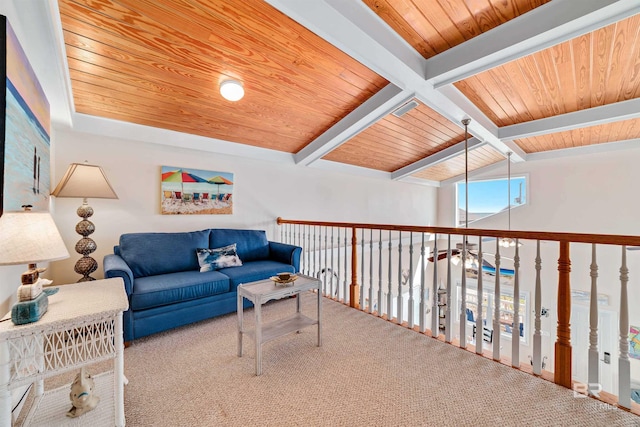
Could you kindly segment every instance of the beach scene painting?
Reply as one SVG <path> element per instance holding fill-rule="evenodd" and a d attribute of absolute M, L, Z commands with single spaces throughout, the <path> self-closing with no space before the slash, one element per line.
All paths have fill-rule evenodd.
<path fill-rule="evenodd" d="M 234 177 L 233 173 L 167 166 L 161 166 L 161 213 L 168 215 L 187 214 L 233 214 L 233 195 Z"/>
<path fill-rule="evenodd" d="M 5 114 L 2 118 L 0 141 L 0 212 L 19 211 L 22 205 L 32 205 L 34 211 L 49 211 L 50 175 L 50 122 L 49 103 L 39 82 L 21 46 L 6 17 L 0 15 L 0 48 L 6 60 L 6 88 L 3 100 Z"/>

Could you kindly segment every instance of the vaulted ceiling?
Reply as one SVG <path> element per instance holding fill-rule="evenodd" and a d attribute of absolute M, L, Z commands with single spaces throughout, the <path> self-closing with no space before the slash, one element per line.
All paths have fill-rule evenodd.
<path fill-rule="evenodd" d="M 355 171 L 369 170 L 389 178 L 437 185 L 454 179 L 464 172 L 465 132 L 460 120 L 469 118 L 469 171 L 485 170 L 502 162 L 509 150 L 515 162 L 611 148 L 612 144 L 630 146 L 640 143 L 640 3 L 635 0 L 362 0 L 57 0 L 72 97 L 72 113 L 79 118 L 106 119 L 205 137 L 204 143 L 223 141 L 247 147 L 290 154 L 298 165 L 329 164 Z M 219 93 L 219 84 L 228 78 L 242 81 L 246 96 L 236 103 L 224 100 Z"/>

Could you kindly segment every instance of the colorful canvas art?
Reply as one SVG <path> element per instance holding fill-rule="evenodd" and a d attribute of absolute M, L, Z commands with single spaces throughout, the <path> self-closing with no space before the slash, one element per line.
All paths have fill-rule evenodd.
<path fill-rule="evenodd" d="M 629 337 L 629 357 L 636 359 L 640 359 L 640 327 L 634 326 L 630 326 Z"/>
<path fill-rule="evenodd" d="M 0 214 L 4 211 L 19 211 L 22 205 L 31 204 L 36 211 L 47 211 L 49 204 L 50 180 L 50 122 L 49 103 L 21 46 L 6 17 L 0 15 L 0 61 L 4 61 L 7 67 L 0 67 L 0 70 L 6 70 L 5 76 L 6 88 L 4 96 L 0 97 L 0 107 L 6 114 L 1 118 L 0 131 Z"/>
<path fill-rule="evenodd" d="M 161 214 L 233 214 L 233 193 L 234 177 L 232 173 L 166 166 L 161 167 Z"/>

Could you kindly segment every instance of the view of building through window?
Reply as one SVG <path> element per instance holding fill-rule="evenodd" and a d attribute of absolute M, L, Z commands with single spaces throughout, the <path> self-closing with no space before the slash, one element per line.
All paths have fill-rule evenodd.
<path fill-rule="evenodd" d="M 495 179 L 469 182 L 468 202 L 469 214 L 469 223 L 489 216 L 508 209 L 509 204 L 508 195 L 508 178 Z M 527 203 L 526 192 L 526 177 L 522 176 L 511 177 L 511 207 L 513 208 Z M 465 183 L 461 182 L 456 185 L 457 195 L 456 223 L 460 227 L 464 227 L 466 215 L 465 208 Z"/>

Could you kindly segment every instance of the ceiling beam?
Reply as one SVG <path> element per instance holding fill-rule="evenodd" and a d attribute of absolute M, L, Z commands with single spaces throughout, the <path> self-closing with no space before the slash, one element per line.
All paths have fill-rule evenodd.
<path fill-rule="evenodd" d="M 636 14 L 640 13 L 640 3 L 636 0 L 602 0 L 592 1 L 554 0 L 532 10 L 431 58 L 426 61 L 426 79 L 437 88 L 448 85 L 468 77 L 587 33 Z"/>
<path fill-rule="evenodd" d="M 640 118 L 640 98 L 639 98 L 591 108 L 522 123 L 512 125 L 499 128 L 498 133 L 499 138 L 511 140 L 565 131 L 631 119 Z"/>
<path fill-rule="evenodd" d="M 414 94 L 408 91 L 404 91 L 395 85 L 390 83 L 326 131 L 293 156 L 297 164 L 307 165 L 321 158 L 326 154 L 356 135 L 412 98 Z"/>
<path fill-rule="evenodd" d="M 465 151 L 465 142 L 463 141 L 454 145 L 399 169 L 391 173 L 391 179 L 398 180 L 405 178 L 427 168 L 450 159 L 459 155 Z M 474 137 L 468 140 L 468 151 L 478 148 L 486 144 L 486 143 Z"/>
<path fill-rule="evenodd" d="M 265 0 L 271 5 L 400 88 L 413 93 L 423 103 L 452 122 L 461 125 L 461 119 L 470 118 L 469 133 L 481 140 L 487 142 L 503 153 L 512 150 L 497 138 L 498 128 L 477 107 L 463 108 L 462 99 L 467 102 L 464 107 L 472 105 L 463 95 L 459 94 L 460 99 L 451 99 L 450 93 L 444 93 L 435 89 L 432 84 L 425 80 L 426 60 L 361 1 L 327 0 L 301 1 L 297 0 Z M 513 161 L 522 161 L 521 153 L 515 153 Z"/>

